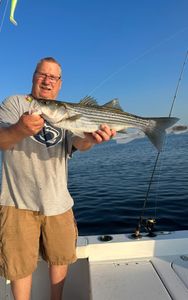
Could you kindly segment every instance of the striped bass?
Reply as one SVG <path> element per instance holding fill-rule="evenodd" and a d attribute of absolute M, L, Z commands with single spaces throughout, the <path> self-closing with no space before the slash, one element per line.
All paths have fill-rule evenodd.
<path fill-rule="evenodd" d="M 156 117 L 150 118 L 137 116 L 126 112 L 120 107 L 118 99 L 114 99 L 103 105 L 98 105 L 95 99 L 89 96 L 84 98 L 78 103 L 72 103 L 57 101 L 56 100 L 32 99 L 30 107 L 30 113 L 36 113 L 41 115 L 46 121 L 50 122 L 53 126 L 69 130 L 76 135 L 85 138 L 84 132 L 93 132 L 99 129 L 102 124 L 107 124 L 112 129 L 114 129 L 118 132 L 125 132 L 127 128 L 137 128 L 143 131 L 157 149 L 159 152 L 162 148 L 165 134 L 165 130 L 174 124 L 180 119 L 173 117 Z"/>

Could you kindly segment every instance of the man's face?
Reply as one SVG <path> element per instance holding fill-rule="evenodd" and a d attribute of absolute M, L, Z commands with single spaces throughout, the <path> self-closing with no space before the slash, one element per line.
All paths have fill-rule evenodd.
<path fill-rule="evenodd" d="M 32 93 L 33 97 L 40 99 L 56 99 L 60 90 L 62 84 L 61 75 L 61 70 L 59 66 L 56 64 L 57 63 L 44 61 L 38 66 L 36 71 L 33 76 L 33 80 Z"/>

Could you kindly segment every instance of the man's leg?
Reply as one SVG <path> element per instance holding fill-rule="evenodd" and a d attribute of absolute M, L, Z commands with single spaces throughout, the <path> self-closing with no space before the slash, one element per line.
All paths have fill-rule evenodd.
<path fill-rule="evenodd" d="M 50 271 L 51 289 L 51 300 L 62 300 L 62 298 L 63 288 L 67 272 L 68 266 L 66 265 L 51 265 L 50 268 L 49 273 Z"/>
<path fill-rule="evenodd" d="M 30 296 L 32 280 L 32 274 L 35 269 L 37 265 L 38 255 L 39 242 L 40 228 L 40 222 L 38 214 L 34 212 L 26 210 L 18 209 L 14 207 L 8 206 L 0 206 L 0 218 L 1 236 L 3 243 L 0 243 L 0 252 L 2 252 L 1 259 L 1 275 L 7 279 L 11 280 L 11 286 L 13 295 L 15 300 L 29 300 Z"/>
<path fill-rule="evenodd" d="M 15 300 L 29 300 L 30 298 L 31 289 L 32 281 L 32 275 L 30 275 L 24 278 L 13 281 L 11 283 L 12 294 L 13 294 Z"/>
<path fill-rule="evenodd" d="M 51 300 L 60 300 L 62 295 L 63 287 L 65 279 L 67 273 L 68 265 L 76 261 L 76 248 L 77 232 L 77 228 L 74 219 L 74 215 L 71 209 L 63 214 L 53 216 L 45 217 L 42 228 L 42 237 L 41 242 L 42 254 L 43 258 L 47 261 L 50 266 L 51 291 Z"/>

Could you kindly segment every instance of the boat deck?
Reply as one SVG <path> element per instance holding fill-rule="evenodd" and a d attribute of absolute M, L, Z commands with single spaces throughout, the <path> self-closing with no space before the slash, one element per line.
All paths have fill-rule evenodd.
<path fill-rule="evenodd" d="M 170 233 L 160 233 L 154 238 L 150 238 L 146 236 L 139 240 L 132 240 L 129 235 L 116 235 L 112 236 L 112 240 L 107 242 L 101 242 L 97 236 L 89 237 L 80 237 L 78 245 L 78 261 L 70 267 L 67 279 L 65 285 L 63 300 L 156 300 L 188 300 L 188 231 L 178 231 Z M 31 300 L 49 300 L 50 291 L 49 289 L 48 266 L 44 261 L 40 260 L 37 269 L 34 274 Z M 9 283 L 1 281 L 0 300 L 12 300 Z"/>

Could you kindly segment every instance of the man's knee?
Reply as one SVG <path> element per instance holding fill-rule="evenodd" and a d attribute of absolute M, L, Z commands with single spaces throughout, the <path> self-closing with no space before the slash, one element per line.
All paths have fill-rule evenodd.
<path fill-rule="evenodd" d="M 68 269 L 68 266 L 66 265 L 51 265 L 50 268 L 50 276 L 51 282 L 52 284 L 56 284 L 64 280 L 66 277 Z"/>

